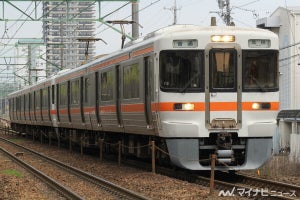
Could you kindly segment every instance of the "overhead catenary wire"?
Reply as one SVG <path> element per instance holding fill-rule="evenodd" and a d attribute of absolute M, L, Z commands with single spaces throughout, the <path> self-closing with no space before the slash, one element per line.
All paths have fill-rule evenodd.
<path fill-rule="evenodd" d="M 146 6 L 143 8 L 139 9 L 138 13 L 139 13 L 144 10 L 150 7 L 151 6 L 152 6 L 162 0 L 156 0 L 155 2 L 151 2 L 148 6 Z M 110 27 L 107 27 L 102 30 L 94 34 L 95 37 L 97 35 L 104 32 L 105 31 L 110 29 Z M 132 14 L 125 17 L 124 17 L 120 20 L 125 20 L 132 16 L 132 15 Z M 105 15 L 105 17 L 103 17 L 103 19 L 108 16 L 109 15 Z M 113 12 L 109 13 L 111 14 L 115 13 Z M 100 27 L 99 25 L 98 29 Z M 117 11 L 119 10 L 118 8 Z M 103 25 L 102 23 L 101 26 Z M 128 5 L 127 3 L 126 5 Z"/>
<path fill-rule="evenodd" d="M 11 24 L 5 31 L 8 32 L 12 32 L 10 30 L 14 28 L 12 27 L 18 26 L 11 37 L 8 36 L 8 33 L 7 34 L 7 38 L 1 37 L 2 42 L 5 38 L 6 42 L 2 44 L 4 44 L 4 48 L 1 50 L 0 51 L 0 55 L 5 55 L 12 50 L 13 50 L 18 46 L 14 46 L 8 49 L 7 47 L 12 41 L 16 39 L 16 35 L 19 34 L 20 30 L 22 29 L 26 22 L 26 20 L 24 21 L 20 24 L 18 24 L 18 20 L 16 20 L 16 22 Z M 24 77 L 24 73 L 28 73 L 28 70 L 30 69 L 26 69 L 28 66 L 28 64 L 26 64 L 22 67 L 13 68 L 9 68 L 10 64 L 11 63 L 7 63 L 5 59 L 6 66 L 6 70 L 12 70 L 11 72 L 14 76 L 19 78 L 26 82 L 28 82 L 27 80 L 22 77 Z M 22 10 L 22 14 L 21 14 L 18 19 L 21 19 L 24 15 L 28 16 L 25 18 L 27 19 L 30 18 L 30 17 L 36 9 L 36 7 L 40 5 L 41 1 L 37 4 L 35 4 L 35 8 L 34 8 L 31 10 L 33 3 L 32 1 L 23 12 Z M 6 82 L 7 82 L 12 79 L 7 79 Z M 14 79 L 14 83 L 16 81 L 15 77 Z M 29 12 L 29 14 L 27 15 L 26 12 Z"/>
<path fill-rule="evenodd" d="M 8 27 L 7 26 L 7 21 L 5 21 L 5 28 L 3 36 L 1 37 L 0 41 L 4 39 L 5 35 L 6 35 L 8 39 L 9 37 L 7 32 L 14 26 L 19 22 L 17 21 L 15 22 Z M 34 2 L 31 2 L 31 4 L 29 4 L 27 8 L 26 8 L 24 12 L 25 12 L 27 12 L 31 6 L 32 4 Z M 16 34 L 20 29 L 22 27 L 24 23 L 24 21 L 21 26 L 21 27 L 17 28 L 17 30 L 13 36 L 16 35 Z M 17 19 L 21 19 L 24 15 L 24 13 L 22 15 Z M 10 40 L 6 43 L 9 44 L 11 40 Z M 30 13 L 32 14 L 32 13 L 34 10 Z M 13 38 L 12 36 L 11 38 Z M 1 54 L 1 50 L 0 52 Z"/>

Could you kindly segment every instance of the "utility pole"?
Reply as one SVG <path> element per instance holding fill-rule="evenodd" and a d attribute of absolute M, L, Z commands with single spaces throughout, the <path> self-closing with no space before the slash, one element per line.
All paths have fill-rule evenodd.
<path fill-rule="evenodd" d="M 64 60 L 63 43 L 64 41 L 63 40 L 64 36 L 63 38 L 63 25 L 62 18 L 60 18 L 60 64 L 61 68 L 65 68 L 63 67 L 64 63 L 64 61 L 63 58 Z"/>
<path fill-rule="evenodd" d="M 132 2 L 132 21 L 136 23 L 132 23 L 132 37 L 134 40 L 138 38 L 139 36 L 139 12 L 138 14 L 139 10 L 139 3 L 138 1 L 136 2 Z"/>
<path fill-rule="evenodd" d="M 16 42 L 16 46 L 27 46 L 27 61 L 26 65 L 28 69 L 28 79 L 21 76 L 18 76 L 15 71 L 14 74 L 14 75 L 24 80 L 24 81 L 28 82 L 29 85 L 31 85 L 37 82 L 38 78 L 38 71 L 42 71 L 45 69 L 37 68 L 37 64 L 36 60 L 38 57 L 37 52 L 36 52 L 38 47 L 43 46 L 44 46 L 44 40 L 42 39 L 31 38 L 33 39 L 26 38 L 28 39 L 19 39 L 17 43 Z M 32 72 L 34 71 L 35 73 Z"/>
<path fill-rule="evenodd" d="M 29 85 L 32 85 L 32 50 L 31 45 L 28 45 L 28 62 L 27 60 L 28 68 L 28 73 Z"/>
<path fill-rule="evenodd" d="M 230 0 L 217 0 L 220 11 L 214 11 L 209 13 L 217 13 L 222 19 L 227 26 L 234 26 L 234 22 L 231 21 L 231 15 Z"/>
<path fill-rule="evenodd" d="M 173 12 L 174 20 L 173 21 L 173 25 L 177 24 L 177 11 L 181 9 L 182 8 L 178 8 L 177 5 L 177 4 L 176 0 L 174 0 L 174 6 L 170 8 L 163 7 L 165 8 L 163 9 L 171 10 L 169 11 Z"/>
<path fill-rule="evenodd" d="M 226 0 L 226 10 L 225 17 L 224 15 L 226 25 L 229 26 L 231 25 L 231 15 L 230 4 L 230 0 Z"/>

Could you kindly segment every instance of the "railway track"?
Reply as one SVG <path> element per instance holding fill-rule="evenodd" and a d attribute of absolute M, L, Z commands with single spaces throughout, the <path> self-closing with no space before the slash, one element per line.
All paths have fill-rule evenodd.
<path fill-rule="evenodd" d="M 104 195 L 107 199 L 107 196 L 112 196 L 112 199 L 149 199 L 141 195 L 100 178 L 76 168 L 69 166 L 61 162 L 51 158 L 12 142 L 3 138 L 0 138 L 0 141 L 6 143 L 6 145 L 1 145 L 11 149 L 12 148 L 7 145 L 14 146 L 15 150 L 9 150 L 16 152 L 14 154 L 8 152 L 8 151 L 1 148 L 1 151 L 7 155 L 32 173 L 47 183 L 56 190 L 64 196 L 69 199 L 94 199 L 97 194 L 99 198 Z M 67 187 L 65 182 L 70 182 L 71 179 L 74 184 L 78 184 L 82 187 L 86 187 L 93 190 L 92 194 L 80 194 L 80 191 L 73 191 L 76 189 L 72 189 L 73 184 L 67 183 L 68 185 Z M 42 172 L 45 168 L 49 168 L 49 165 L 54 165 L 53 170 L 60 180 L 51 177 Z M 14 155 L 15 154 L 22 154 L 27 156 L 19 156 L 23 158 L 21 159 Z M 20 149 L 27 153 L 19 153 L 21 151 L 16 149 Z M 45 161 L 49 163 L 45 164 Z"/>
<path fill-rule="evenodd" d="M 300 199 L 300 186 L 281 182 L 249 176 L 244 175 L 240 174 L 232 174 L 224 172 L 216 172 L 214 184 L 215 192 L 220 196 L 239 197 L 261 199 L 274 199 L 291 200 Z M 181 169 L 177 170 L 172 169 L 163 167 L 156 167 L 156 173 L 157 173 L 182 180 L 208 187 L 210 187 L 210 179 L 208 174 L 202 172 L 198 173 L 192 173 L 192 175 L 190 171 L 185 171 Z M 150 171 L 151 169 L 151 165 L 134 161 L 127 161 L 126 163 L 130 165 Z"/>
<path fill-rule="evenodd" d="M 223 173 L 216 176 L 215 185 L 216 192 L 221 196 L 231 196 L 248 198 L 265 199 L 300 199 L 300 186 L 270 180 L 237 174 L 233 175 L 227 173 Z M 170 169 L 161 167 L 156 167 L 156 173 L 157 173 L 198 184 L 204 186 L 209 187 L 210 180 L 208 175 L 191 174 L 191 172 L 182 170 L 174 171 L 174 169 Z M 151 165 L 134 161 L 130 161 L 121 161 L 127 164 L 150 171 L 151 171 Z"/>
<path fill-rule="evenodd" d="M 240 182 L 247 185 L 253 185 L 257 187 L 258 188 L 268 188 L 269 192 L 272 196 L 280 196 L 291 197 L 291 199 L 300 199 L 300 186 L 287 183 L 279 182 L 280 181 L 269 180 L 251 176 L 239 174 L 237 174 L 239 181 Z"/>
<path fill-rule="evenodd" d="M 216 178 L 214 184 L 215 193 L 218 193 L 218 196 L 231 197 L 239 197 L 259 199 L 274 199 L 291 200 L 300 199 L 300 186 L 285 183 L 276 181 L 259 178 L 237 174 L 231 175 L 224 172 L 220 172 Z M 169 169 L 158 167 L 156 172 L 165 175 L 198 184 L 208 187 L 210 186 L 210 178 L 206 175 L 191 174 L 191 172 L 181 171 L 176 171 Z"/>
<path fill-rule="evenodd" d="M 64 186 L 50 177 L 45 174 L 39 170 L 36 169 L 30 165 L 25 162 L 24 162 L 16 156 L 7 151 L 1 147 L 0 146 L 0 151 L 7 157 L 8 157 L 19 165 L 23 168 L 27 170 L 47 184 L 52 188 L 58 192 L 63 196 L 69 199 L 80 200 L 84 199 L 70 189 Z"/>

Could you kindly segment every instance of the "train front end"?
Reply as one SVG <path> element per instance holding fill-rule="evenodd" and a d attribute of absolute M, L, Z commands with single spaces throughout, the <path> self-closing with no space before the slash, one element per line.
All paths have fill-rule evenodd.
<path fill-rule="evenodd" d="M 166 29 L 154 46 L 158 52 L 158 59 L 159 86 L 158 90 L 159 108 L 159 116 L 158 125 L 159 135 L 166 140 L 169 155 L 172 163 L 180 167 L 192 170 L 208 170 L 212 167 L 210 158 L 212 154 L 217 155 L 216 170 L 244 170 L 255 169 L 261 166 L 270 158 L 272 151 L 272 137 L 276 130 L 276 117 L 279 107 L 278 80 L 278 40 L 276 35 L 268 31 L 257 29 L 248 29 L 233 27 L 214 27 L 202 28 L 195 26 L 176 26 Z"/>

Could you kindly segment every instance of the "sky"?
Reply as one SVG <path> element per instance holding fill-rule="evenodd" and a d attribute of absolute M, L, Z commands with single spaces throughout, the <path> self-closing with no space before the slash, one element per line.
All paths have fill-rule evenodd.
<path fill-rule="evenodd" d="M 300 6 L 300 0 L 231 0 L 230 2 L 232 9 L 231 15 L 236 26 L 251 27 L 255 27 L 257 19 L 269 16 L 279 7 Z M 219 9 L 217 0 L 176 0 L 177 6 L 177 24 L 193 24 L 202 26 L 206 26 L 210 25 L 210 18 L 214 16 L 217 17 L 217 24 L 221 26 L 225 25 L 223 21 L 217 13 L 221 9 Z M 140 35 L 144 36 L 151 32 L 163 27 L 173 24 L 174 20 L 174 13 L 171 11 L 174 5 L 175 0 L 140 0 L 139 7 L 140 12 L 139 19 L 140 23 L 143 28 L 140 28 Z M 106 45 L 101 42 L 97 43 L 97 53 L 106 53 L 120 48 L 121 36 L 117 33 L 101 25 L 97 27 L 96 36 L 102 38 L 109 43 Z M 123 19 L 131 14 L 131 5 L 130 5 L 104 19 L 112 20 Z M 124 2 L 118 3 L 106 2 L 102 4 L 102 16 L 105 16 L 107 10 L 109 13 L 120 5 L 124 5 Z M 131 34 L 131 26 L 126 26 L 126 33 Z M 130 20 L 130 17 L 125 19 Z M 118 25 L 115 26 L 119 29 Z"/>
<path fill-rule="evenodd" d="M 232 8 L 231 13 L 232 18 L 236 26 L 251 27 L 255 27 L 256 20 L 268 16 L 276 10 L 279 6 L 283 7 L 300 6 L 300 0 L 231 0 L 230 4 Z M 140 28 L 140 35 L 144 36 L 151 32 L 163 27 L 173 24 L 174 20 L 174 15 L 172 11 L 175 0 L 139 0 L 139 24 L 144 28 Z M 217 17 L 217 25 L 224 26 L 224 23 L 217 13 L 219 9 L 217 0 L 176 0 L 177 6 L 177 24 L 192 24 L 204 26 L 210 25 L 210 18 L 214 16 Z M 12 54 L 13 48 L 4 44 L 14 45 L 16 41 L 9 38 L 42 38 L 42 22 L 30 22 L 0 21 L 0 58 Z M 97 21 L 96 28 L 95 37 L 104 39 L 107 45 L 100 41 L 96 42 L 96 55 L 106 54 L 120 49 L 121 43 L 121 35 L 117 32 L 98 22 Z M 104 20 L 121 20 L 119 19 L 131 20 L 131 4 L 125 5 L 128 1 L 114 2 L 109 2 L 105 1 L 101 3 L 101 12 L 96 11 L 96 17 L 109 15 Z M 5 13 L 2 13 L 2 6 L 0 6 L 0 18 L 17 19 L 24 16 L 17 10 L 5 3 Z M 31 16 L 37 15 L 41 15 L 41 11 L 34 13 L 33 9 L 35 5 L 31 2 L 14 2 L 15 5 L 28 13 L 32 13 Z M 131 25 L 125 25 L 126 34 L 131 34 Z M 111 14 L 107 15 L 121 7 L 123 8 Z M 42 8 L 41 4 L 37 4 L 37 8 Z M 119 25 L 115 25 L 115 28 L 120 29 Z M 130 39 L 126 39 L 126 43 Z"/>

